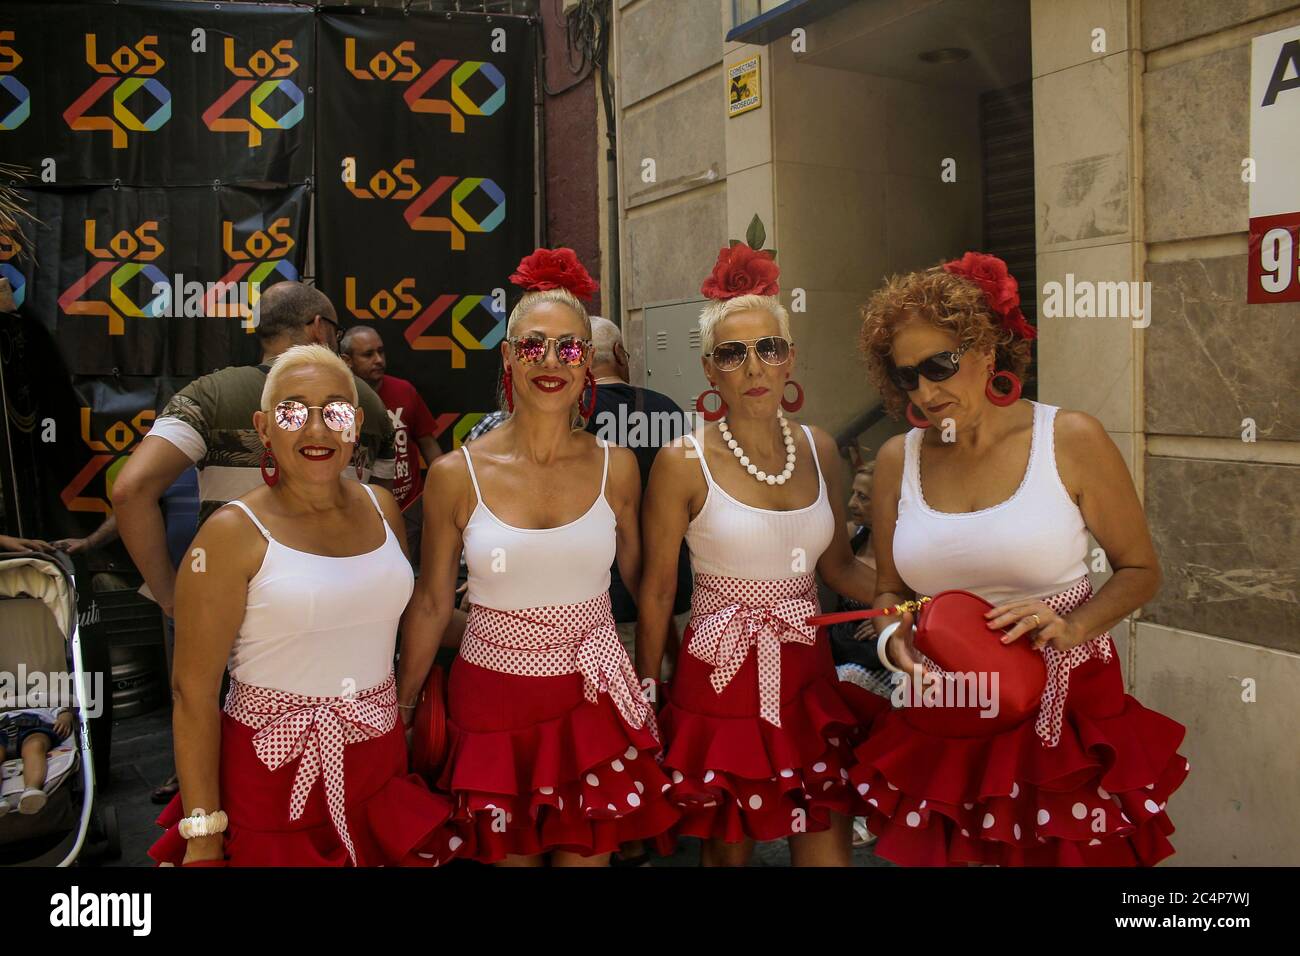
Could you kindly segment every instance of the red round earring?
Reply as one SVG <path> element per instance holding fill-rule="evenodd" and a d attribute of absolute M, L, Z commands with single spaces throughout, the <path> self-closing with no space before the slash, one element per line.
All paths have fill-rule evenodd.
<path fill-rule="evenodd" d="M 1022 390 L 1022 384 L 1019 378 L 1012 372 L 1005 370 L 994 372 L 988 380 L 985 391 L 987 399 L 995 405 L 1003 407 L 1009 406 L 1019 400 Z M 993 385 L 994 381 L 1001 378 L 1009 381 L 1007 393 L 1003 394 L 996 391 Z"/>
<path fill-rule="evenodd" d="M 914 414 L 914 407 L 912 403 L 908 402 L 906 406 L 905 417 L 910 424 L 917 428 L 924 429 L 931 426 L 930 421 L 920 414 L 918 409 Z"/>
<path fill-rule="evenodd" d="M 268 445 L 262 457 L 260 466 L 262 478 L 267 486 L 273 487 L 278 483 L 279 479 L 278 467 Z"/>
<path fill-rule="evenodd" d="M 583 419 L 589 419 L 594 411 L 596 402 L 597 388 L 598 387 L 594 376 L 590 370 L 587 370 L 585 377 L 583 393 L 584 400 L 588 386 L 590 389 L 590 400 L 582 402 L 579 409 L 580 414 Z"/>
<path fill-rule="evenodd" d="M 503 389 L 506 405 L 509 412 L 513 413 L 514 407 L 512 383 L 512 370 L 508 364 L 503 375 Z"/>
<path fill-rule="evenodd" d="M 718 390 L 711 388 L 700 393 L 695 402 L 696 411 L 708 422 L 714 422 L 724 417 L 727 410 L 725 402 Z M 710 411 L 705 406 L 705 397 L 710 394 L 718 395 L 720 405 L 714 410 Z"/>
<path fill-rule="evenodd" d="M 804 393 L 801 385 L 796 381 L 792 379 L 788 379 L 785 384 L 795 386 L 797 394 L 793 400 L 787 400 L 784 396 L 784 385 L 782 394 L 781 405 L 786 412 L 792 413 L 797 412 L 802 406 L 804 402 Z"/>

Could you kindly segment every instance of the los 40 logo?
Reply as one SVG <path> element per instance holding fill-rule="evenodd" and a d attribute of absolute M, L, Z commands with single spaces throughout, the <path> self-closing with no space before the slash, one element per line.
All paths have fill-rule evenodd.
<path fill-rule="evenodd" d="M 108 318 L 109 335 L 122 335 L 125 331 L 124 316 L 157 318 L 165 312 L 168 302 L 166 293 L 157 294 L 143 305 L 138 304 L 127 295 L 126 284 L 140 275 L 153 286 L 168 283 L 165 275 L 153 264 L 164 252 L 166 246 L 155 237 L 159 224 L 157 220 L 148 220 L 131 230 L 123 229 L 114 234 L 102 248 L 96 237 L 98 221 L 90 218 L 84 225 L 84 248 L 96 261 L 88 271 L 58 297 L 58 306 L 67 315 L 98 315 Z M 108 300 L 83 298 L 105 278 L 109 278 Z"/>
<path fill-rule="evenodd" d="M 267 51 L 259 49 L 249 56 L 245 66 L 235 63 L 235 38 L 224 38 L 224 64 L 227 70 L 236 77 L 235 83 L 202 113 L 202 120 L 214 132 L 246 133 L 248 147 L 261 146 L 263 130 L 286 130 L 295 126 L 303 119 L 305 111 L 303 91 L 289 77 L 300 65 L 292 54 L 293 41 L 288 39 L 277 42 Z M 290 104 L 279 117 L 272 116 L 267 107 L 267 99 L 277 92 L 286 98 Z M 248 118 L 226 116 L 227 112 L 248 94 Z"/>
<path fill-rule="evenodd" d="M 15 130 L 29 118 L 31 110 L 31 101 L 30 92 L 24 84 L 11 74 L 24 60 L 14 47 L 6 45 L 17 37 L 14 31 L 0 31 L 0 88 L 15 100 L 12 106 L 0 107 L 0 131 Z"/>
<path fill-rule="evenodd" d="M 504 191 L 490 178 L 438 176 L 425 188 L 414 174 L 415 160 L 410 158 L 399 161 L 391 170 L 379 169 L 363 184 L 358 181 L 357 167 L 355 157 L 345 157 L 342 162 L 342 181 L 357 199 L 411 201 L 402 214 L 412 231 L 448 232 L 451 250 L 462 251 L 466 248 L 466 233 L 491 233 L 506 219 L 506 198 Z M 480 220 L 466 209 L 466 203 L 480 192 L 493 206 Z M 429 209 L 444 196 L 448 197 L 450 215 L 430 215 Z"/>
<path fill-rule="evenodd" d="M 165 60 L 155 51 L 158 41 L 157 35 L 146 35 L 133 45 L 122 45 L 103 63 L 97 58 L 97 34 L 85 34 L 85 59 L 92 69 L 102 75 L 64 111 L 63 117 L 71 129 L 81 131 L 109 130 L 113 149 L 128 147 L 128 132 L 155 132 L 170 120 L 172 113 L 171 94 L 163 84 L 153 77 L 164 67 Z M 156 105 L 148 117 L 141 119 L 126 104 L 138 90 L 143 90 L 152 97 Z M 111 115 L 89 113 L 111 90 L 112 94 Z"/>
<path fill-rule="evenodd" d="M 80 436 L 93 455 L 59 494 L 68 511 L 112 514 L 110 502 L 114 483 L 118 474 L 128 459 L 131 446 L 148 433 L 156 414 L 152 409 L 141 410 L 128 421 L 118 420 L 103 431 L 100 438 L 92 437 L 91 408 L 81 408 Z M 103 494 L 99 496 L 83 494 L 94 478 L 102 472 L 105 476 Z"/>
<path fill-rule="evenodd" d="M 403 330 L 404 338 L 413 350 L 441 350 L 450 352 L 452 370 L 466 368 L 466 351 L 493 349 L 503 340 L 507 326 L 506 293 L 503 288 L 494 289 L 490 294 L 441 294 L 426 304 L 416 295 L 414 277 L 405 277 L 391 289 L 380 288 L 363 301 L 358 294 L 356 276 L 345 276 L 345 305 L 354 318 L 364 321 L 383 319 L 410 322 Z M 485 311 L 490 325 L 482 335 L 475 335 L 465 323 L 470 318 L 484 319 L 479 310 Z M 450 335 L 429 334 L 427 330 L 445 316 L 450 320 Z"/>
<path fill-rule="evenodd" d="M 344 39 L 345 68 L 357 79 L 410 83 L 402 95 L 408 107 L 412 112 L 447 115 L 452 133 L 465 133 L 467 116 L 484 117 L 496 113 L 506 101 L 506 79 L 496 66 L 487 61 L 460 61 L 441 57 L 427 68 L 421 67 L 415 57 L 415 41 L 399 42 L 392 51 L 382 50 L 375 53 L 363 64 L 359 66 L 355 38 Z M 492 52 L 506 52 L 506 36 L 503 28 L 493 29 Z M 447 97 L 433 96 L 429 92 L 448 76 Z M 478 102 L 466 88 L 477 77 L 483 77 L 473 84 L 485 92 Z"/>

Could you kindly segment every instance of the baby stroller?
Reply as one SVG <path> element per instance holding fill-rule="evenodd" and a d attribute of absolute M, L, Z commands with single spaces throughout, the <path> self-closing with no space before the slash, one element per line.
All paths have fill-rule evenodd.
<path fill-rule="evenodd" d="M 0 865 L 39 866 L 70 866 L 80 858 L 102 854 L 110 858 L 121 854 L 115 809 L 110 806 L 95 811 L 95 778 L 91 747 L 90 720 L 95 707 L 106 707 L 103 684 L 96 688 L 84 668 L 78 621 L 75 576 L 71 562 L 64 553 L 0 553 L 0 683 L 0 710 L 11 710 L 31 706 L 74 706 L 77 718 L 70 736 L 48 750 L 45 787 L 47 803 L 37 814 L 8 813 L 0 817 Z M 21 757 L 4 761 L 0 792 L 14 804 L 23 789 Z"/>

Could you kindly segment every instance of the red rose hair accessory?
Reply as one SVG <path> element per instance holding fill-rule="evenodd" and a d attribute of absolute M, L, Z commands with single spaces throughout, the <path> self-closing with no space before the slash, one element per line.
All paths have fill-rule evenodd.
<path fill-rule="evenodd" d="M 725 300 L 748 294 L 774 296 L 779 293 L 779 268 L 775 262 L 776 250 L 761 248 L 766 238 L 765 231 L 760 219 L 756 214 L 748 227 L 746 241 L 734 240 L 720 251 L 712 271 L 701 287 L 701 292 L 705 297 L 716 300 Z"/>
<path fill-rule="evenodd" d="M 512 283 L 529 291 L 542 291 L 560 288 L 568 291 L 579 299 L 588 300 L 599 289 L 599 285 L 591 276 L 571 248 L 562 247 L 555 249 L 538 248 L 533 253 L 521 260 L 515 272 L 509 278 Z"/>
<path fill-rule="evenodd" d="M 1019 307 L 1020 299 L 1017 281 L 1009 273 L 1006 263 L 994 255 L 969 251 L 960 259 L 943 263 L 945 272 L 968 279 L 976 284 L 983 290 L 991 311 L 998 319 L 1000 324 L 1019 338 L 1031 340 L 1036 338 L 1036 329 L 1027 322 Z"/>

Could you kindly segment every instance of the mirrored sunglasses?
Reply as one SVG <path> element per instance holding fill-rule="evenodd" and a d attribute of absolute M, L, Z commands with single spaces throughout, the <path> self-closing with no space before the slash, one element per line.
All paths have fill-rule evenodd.
<path fill-rule="evenodd" d="M 543 363 L 551 343 L 555 343 L 556 354 L 558 362 L 571 367 L 579 366 L 584 363 L 591 348 L 591 342 L 574 335 L 567 335 L 559 337 L 544 337 L 540 335 L 530 335 L 511 340 L 514 357 L 523 365 L 535 365 Z"/>
<path fill-rule="evenodd" d="M 275 422 L 280 428 L 291 432 L 299 430 L 306 425 L 311 409 L 320 408 L 323 420 L 327 427 L 336 432 L 345 432 L 353 428 L 355 421 L 355 406 L 345 401 L 334 401 L 321 406 L 308 406 L 296 400 L 285 400 L 276 405 L 274 412 Z"/>

